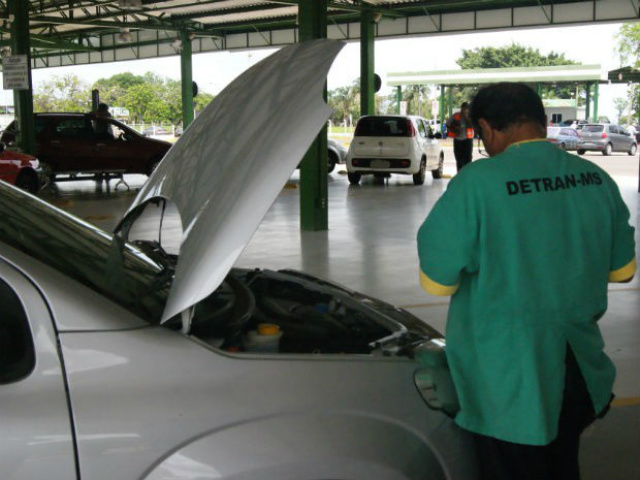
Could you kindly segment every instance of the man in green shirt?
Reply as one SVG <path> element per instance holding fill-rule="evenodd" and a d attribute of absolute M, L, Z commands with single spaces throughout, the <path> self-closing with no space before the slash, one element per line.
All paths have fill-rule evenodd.
<path fill-rule="evenodd" d="M 609 407 L 616 369 L 603 351 L 604 343 L 597 322 L 606 311 L 608 282 L 629 282 L 636 272 L 634 229 L 629 223 L 629 213 L 612 178 L 595 164 L 561 150 L 546 141 L 546 117 L 541 100 L 535 92 L 523 84 L 501 83 L 481 89 L 472 102 L 471 119 L 491 158 L 472 163 L 452 180 L 418 232 L 421 283 L 427 292 L 438 295 L 452 295 L 447 322 L 447 356 L 460 402 L 456 423 L 476 437 L 483 479 L 578 480 L 578 439 L 584 428 Z"/>

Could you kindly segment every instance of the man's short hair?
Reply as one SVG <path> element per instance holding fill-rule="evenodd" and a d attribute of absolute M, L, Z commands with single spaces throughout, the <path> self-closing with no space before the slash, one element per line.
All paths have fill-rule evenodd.
<path fill-rule="evenodd" d="M 542 101 L 538 94 L 528 86 L 522 83 L 501 82 L 481 88 L 477 93 L 471 103 L 470 117 L 475 129 L 480 131 L 479 119 L 483 118 L 496 130 L 503 131 L 512 125 L 528 122 L 538 123 L 542 128 L 546 128 L 546 115 Z"/>
<path fill-rule="evenodd" d="M 471 106 L 469 104 L 469 102 L 466 102 L 466 101 L 462 103 L 460 108 L 462 109 L 463 108 Z"/>

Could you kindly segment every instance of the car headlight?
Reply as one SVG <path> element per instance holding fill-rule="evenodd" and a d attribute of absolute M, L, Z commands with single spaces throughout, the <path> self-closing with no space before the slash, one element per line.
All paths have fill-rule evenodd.
<path fill-rule="evenodd" d="M 459 409 L 458 398 L 447 362 L 445 349 L 446 345 L 444 339 L 433 339 L 417 347 L 414 351 L 414 356 L 421 367 L 414 373 L 414 381 L 418 390 L 429 407 L 436 410 L 441 410 L 451 416 L 455 416 Z"/>

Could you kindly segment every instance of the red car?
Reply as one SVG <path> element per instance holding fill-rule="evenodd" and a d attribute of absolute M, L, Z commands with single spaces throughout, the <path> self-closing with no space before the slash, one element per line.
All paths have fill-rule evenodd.
<path fill-rule="evenodd" d="M 82 175 L 90 175 L 136 173 L 149 175 L 171 147 L 172 143 L 145 137 L 133 129 L 114 119 L 97 117 L 93 114 L 73 113 L 34 113 L 35 129 L 36 155 L 52 180 L 56 179 L 58 175 L 67 175 L 71 178 L 78 178 Z M 12 122 L 2 134 L 0 141 L 8 145 L 15 143 L 15 122 Z"/>
<path fill-rule="evenodd" d="M 0 144 L 0 179 L 17 187 L 34 194 L 38 192 L 43 184 L 42 179 L 42 170 L 37 158 L 27 154 L 4 150 L 4 144 Z"/>

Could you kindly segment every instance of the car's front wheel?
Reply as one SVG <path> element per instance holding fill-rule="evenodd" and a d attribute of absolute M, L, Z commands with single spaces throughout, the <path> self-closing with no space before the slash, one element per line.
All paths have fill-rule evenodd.
<path fill-rule="evenodd" d="M 609 143 L 608 143 L 603 150 L 602 153 L 605 156 L 610 156 L 612 152 L 612 145 Z"/>
<path fill-rule="evenodd" d="M 351 185 L 358 185 L 360 181 L 361 177 L 361 173 L 357 173 L 353 172 L 355 173 L 348 173 L 348 179 Z"/>
<path fill-rule="evenodd" d="M 443 174 L 444 156 L 443 152 L 442 154 L 441 152 L 439 160 L 438 168 L 432 170 L 432 175 L 434 179 L 438 179 L 442 178 Z"/>
<path fill-rule="evenodd" d="M 426 177 L 426 159 L 423 158 L 421 161 L 420 166 L 418 173 L 414 174 L 413 177 L 413 181 L 414 185 L 423 185 Z"/>
<path fill-rule="evenodd" d="M 15 183 L 16 187 L 17 187 L 30 193 L 35 194 L 39 191 L 39 183 L 38 178 L 35 172 L 31 171 L 21 171 L 18 176 Z"/>
<path fill-rule="evenodd" d="M 632 144 L 628 152 L 628 155 L 633 156 L 634 156 L 637 150 L 637 146 L 636 144 Z"/>
<path fill-rule="evenodd" d="M 585 154 L 586 150 L 582 149 L 577 149 L 577 153 L 578 155 L 582 155 Z"/>
<path fill-rule="evenodd" d="M 328 152 L 327 165 L 327 172 L 330 173 L 334 170 L 337 163 L 338 163 L 338 159 L 336 154 L 334 152 L 330 151 Z"/>

